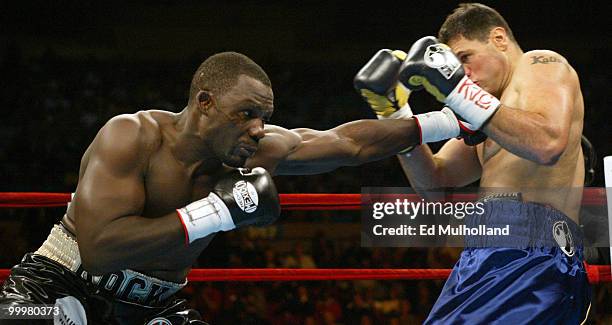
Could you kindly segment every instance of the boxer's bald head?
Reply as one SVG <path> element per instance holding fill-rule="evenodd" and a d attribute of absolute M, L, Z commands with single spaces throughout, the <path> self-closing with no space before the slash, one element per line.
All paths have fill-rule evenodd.
<path fill-rule="evenodd" d="M 202 63 L 194 74 L 191 85 L 189 98 L 190 102 L 195 99 L 195 97 L 200 90 L 205 90 L 211 92 L 217 96 L 221 96 L 234 86 L 237 82 L 240 75 L 245 75 L 253 78 L 261 82 L 266 86 L 271 87 L 271 83 L 267 75 L 259 65 L 245 55 L 234 52 L 223 52 L 211 56 Z"/>
<path fill-rule="evenodd" d="M 438 39 L 442 42 L 447 44 L 454 39 L 458 37 L 462 37 L 469 40 L 476 40 L 487 43 L 491 30 L 496 27 L 500 27 L 504 29 L 509 39 L 516 43 L 516 41 L 510 28 L 504 18 L 494 9 L 479 3 L 465 3 L 458 6 L 446 19 L 439 31 L 438 35 Z"/>

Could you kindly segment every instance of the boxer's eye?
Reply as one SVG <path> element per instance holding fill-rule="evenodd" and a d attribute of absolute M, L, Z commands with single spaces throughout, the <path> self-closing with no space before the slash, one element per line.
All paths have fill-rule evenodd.
<path fill-rule="evenodd" d="M 242 111 L 243 116 L 247 118 L 253 118 L 255 115 L 255 113 L 253 112 L 254 111 L 249 109 L 247 110 Z"/>

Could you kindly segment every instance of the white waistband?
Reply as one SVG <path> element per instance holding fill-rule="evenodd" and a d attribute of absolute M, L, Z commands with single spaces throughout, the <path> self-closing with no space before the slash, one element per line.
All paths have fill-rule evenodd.
<path fill-rule="evenodd" d="M 153 277 L 128 269 L 104 275 L 96 276 L 89 275 L 81 268 L 81 261 L 78 244 L 67 232 L 61 225 L 55 225 L 52 229 L 47 239 L 35 253 L 46 257 L 64 266 L 82 278 L 106 290 L 121 300 L 149 305 L 155 301 L 162 301 L 171 296 L 182 288 L 187 284 L 187 280 L 183 283 L 177 283 L 163 280 Z"/>
<path fill-rule="evenodd" d="M 61 225 L 54 225 L 48 237 L 38 250 L 35 253 L 46 257 L 64 266 L 73 272 L 76 272 L 81 265 L 81 260 L 77 242 L 63 230 Z"/>

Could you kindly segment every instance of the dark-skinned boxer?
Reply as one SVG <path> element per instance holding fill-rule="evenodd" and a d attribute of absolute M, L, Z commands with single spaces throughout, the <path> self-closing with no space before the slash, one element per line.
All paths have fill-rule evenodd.
<path fill-rule="evenodd" d="M 198 313 L 187 308 L 185 302 L 175 301 L 172 296 L 184 286 L 192 264 L 208 245 L 216 233 L 244 226 L 269 224 L 277 218 L 279 211 L 278 198 L 270 175 L 294 175 L 323 173 L 341 166 L 356 165 L 391 156 L 416 144 L 442 140 L 458 134 L 437 131 L 438 125 L 448 125 L 453 119 L 447 114 L 434 114 L 419 127 L 414 120 L 358 120 L 324 131 L 303 128 L 291 130 L 267 124 L 274 110 L 271 83 L 264 71 L 245 55 L 230 52 L 214 55 L 203 62 L 193 77 L 187 106 L 179 113 L 150 110 L 114 117 L 100 130 L 82 157 L 77 190 L 61 223 L 55 226 L 39 250 L 25 256 L 20 264 L 15 266 L 0 292 L 0 305 L 54 304 L 63 308 L 65 322 L 96 324 L 159 324 L 164 321 L 173 324 L 202 324 Z M 0 319 L 0 324 L 12 322 Z"/>

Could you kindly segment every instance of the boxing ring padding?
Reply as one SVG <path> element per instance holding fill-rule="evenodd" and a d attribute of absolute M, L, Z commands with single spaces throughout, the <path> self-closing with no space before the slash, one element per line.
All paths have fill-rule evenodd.
<path fill-rule="evenodd" d="M 451 269 L 302 269 L 268 268 L 266 269 L 193 269 L 188 276 L 188 280 L 193 282 L 208 281 L 248 281 L 252 282 L 269 281 L 312 281 L 335 280 L 444 280 L 451 274 Z M 282 210 L 360 210 L 363 198 L 361 194 L 279 194 Z M 71 193 L 21 192 L 0 192 L 0 208 L 62 207 L 66 205 L 71 199 Z M 590 283 L 594 284 L 612 281 L 611 268 L 607 265 L 589 265 L 585 263 Z M 604 188 L 584 188 L 583 205 L 603 205 L 606 201 L 606 193 Z M 450 200 L 477 200 L 476 194 L 453 194 Z M 10 269 L 0 269 L 0 282 L 5 280 L 10 273 Z M 415 194 L 401 195 L 417 201 L 421 198 Z"/>

